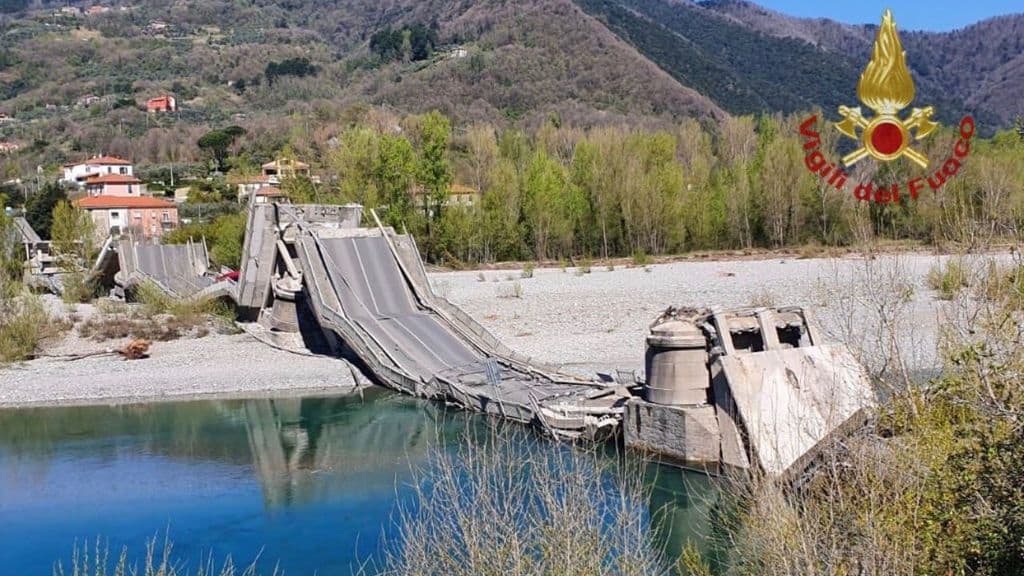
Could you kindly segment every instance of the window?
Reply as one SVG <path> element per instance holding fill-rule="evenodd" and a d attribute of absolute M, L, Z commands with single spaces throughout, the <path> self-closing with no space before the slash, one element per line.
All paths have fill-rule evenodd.
<path fill-rule="evenodd" d="M 111 212 L 110 215 L 110 220 L 114 221 L 115 220 L 119 220 L 120 214 L 119 212 Z"/>
<path fill-rule="evenodd" d="M 162 221 L 165 223 L 169 222 L 170 220 L 168 211 L 164 211 L 162 214 Z"/>
<path fill-rule="evenodd" d="M 123 174 L 127 174 L 127 167 L 123 167 L 123 165 L 120 169 L 120 174 L 125 175 Z"/>

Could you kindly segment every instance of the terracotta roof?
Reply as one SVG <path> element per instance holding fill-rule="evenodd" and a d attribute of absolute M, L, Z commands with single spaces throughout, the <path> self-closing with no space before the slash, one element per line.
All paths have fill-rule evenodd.
<path fill-rule="evenodd" d="M 257 196 L 272 197 L 282 197 L 286 195 L 278 188 L 269 186 L 267 187 L 263 187 L 257 190 L 256 193 Z"/>
<path fill-rule="evenodd" d="M 69 167 L 80 165 L 94 166 L 97 165 L 124 165 L 128 166 L 132 165 L 132 162 L 118 157 L 108 156 L 103 156 L 86 159 L 82 161 L 66 163 L 62 166 Z"/>
<path fill-rule="evenodd" d="M 228 178 L 229 183 L 236 184 L 246 184 L 265 183 L 270 182 L 271 178 L 270 176 L 262 175 L 258 175 L 254 176 L 245 177 L 241 176 L 232 176 Z"/>
<path fill-rule="evenodd" d="M 86 179 L 86 185 L 99 184 L 140 184 L 141 180 L 129 175 L 115 174 L 105 174 L 107 175 L 91 176 Z"/>
<path fill-rule="evenodd" d="M 84 209 L 101 209 L 124 208 L 147 209 L 177 209 L 174 203 L 166 200 L 150 197 L 139 197 L 102 195 L 99 196 L 83 198 L 75 202 L 77 206 Z"/>
<path fill-rule="evenodd" d="M 476 194 L 477 190 L 468 186 L 456 183 L 452 183 L 449 188 L 449 194 Z"/>

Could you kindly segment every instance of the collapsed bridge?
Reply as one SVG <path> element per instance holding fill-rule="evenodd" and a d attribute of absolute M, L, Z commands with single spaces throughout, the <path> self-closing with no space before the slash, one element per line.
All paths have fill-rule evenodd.
<path fill-rule="evenodd" d="M 239 310 L 273 332 L 308 333 L 307 341 L 324 340 L 332 352 L 354 359 L 383 384 L 416 396 L 444 400 L 465 408 L 535 425 L 558 437 L 595 437 L 615 432 L 630 394 L 621 383 L 573 378 L 512 351 L 455 306 L 433 293 L 413 238 L 384 227 L 360 228 L 361 206 L 336 207 L 273 204 L 252 206 L 238 289 Z"/>
<path fill-rule="evenodd" d="M 114 296 L 126 297 L 146 283 L 178 299 L 223 298 L 234 302 L 245 329 L 262 341 L 298 352 L 329 354 L 345 358 L 373 380 L 394 390 L 535 426 L 552 436 L 566 439 L 622 437 L 626 446 L 689 464 L 728 469 L 758 469 L 773 476 L 799 480 L 823 452 L 824 446 L 863 424 L 874 404 L 874 395 L 864 369 L 845 346 L 825 343 L 807 311 L 799 308 L 748 308 L 735 310 L 670 308 L 650 326 L 643 387 L 630 373 L 623 382 L 611 377 L 581 380 L 511 350 L 451 302 L 433 292 L 413 237 L 382 226 L 372 211 L 376 227 L 362 227 L 362 206 L 251 204 L 249 210 L 240 271 L 235 275 L 212 271 L 204 241 L 175 245 L 146 244 L 129 236 L 108 239 L 91 270 L 94 278 L 105 278 Z M 27 276 L 47 280 L 46 285 L 60 288 L 59 271 L 53 268 L 45 244 L 23 229 Z"/>

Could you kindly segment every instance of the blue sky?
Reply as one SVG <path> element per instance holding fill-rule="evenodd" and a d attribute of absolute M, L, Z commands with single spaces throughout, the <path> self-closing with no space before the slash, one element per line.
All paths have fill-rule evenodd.
<path fill-rule="evenodd" d="M 824 17 L 850 24 L 878 23 L 885 8 L 892 8 L 898 28 L 902 30 L 946 31 L 963 27 L 992 16 L 1024 12 L 1024 0 L 972 0 L 968 2 L 952 0 L 831 0 L 827 1 L 791 0 L 752 0 L 759 5 L 793 16 L 808 17 Z"/>

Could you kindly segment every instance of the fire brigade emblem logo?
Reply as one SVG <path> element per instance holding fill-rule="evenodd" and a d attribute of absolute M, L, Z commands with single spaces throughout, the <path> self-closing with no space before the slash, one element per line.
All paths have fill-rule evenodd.
<path fill-rule="evenodd" d="M 912 143 L 929 135 L 939 125 L 931 120 L 935 107 L 913 108 L 905 120 L 899 114 L 914 100 L 915 88 L 891 11 L 886 9 L 875 39 L 872 57 L 860 78 L 857 89 L 858 99 L 875 113 L 873 117 L 864 116 L 860 107 L 839 106 L 839 113 L 844 119 L 835 126 L 842 134 L 860 143 L 860 147 L 842 158 L 842 163 L 848 167 L 868 156 L 880 161 L 888 162 L 904 157 L 926 169 L 928 165 L 928 157 L 911 147 Z"/>

